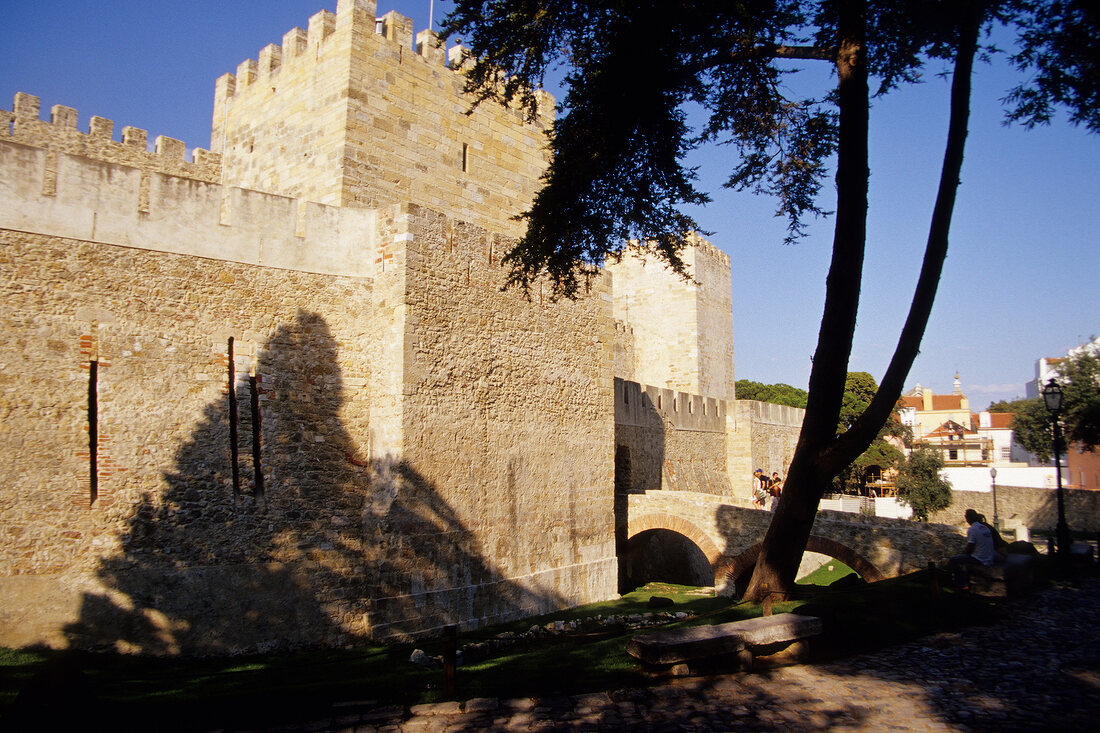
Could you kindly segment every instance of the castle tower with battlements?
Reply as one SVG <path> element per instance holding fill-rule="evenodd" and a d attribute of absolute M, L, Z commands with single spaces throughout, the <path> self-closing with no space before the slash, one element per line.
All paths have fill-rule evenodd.
<path fill-rule="evenodd" d="M 413 35 L 411 20 L 392 11 L 376 19 L 373 0 L 341 0 L 335 14 L 323 10 L 310 18 L 307 31 L 297 27 L 284 35 L 282 46 L 270 45 L 216 82 L 211 149 L 223 155 L 225 180 L 235 185 L 332 205 L 374 208 L 398 202 L 413 202 L 512 237 L 521 233 L 511 217 L 529 206 L 546 163 L 544 133 L 553 116 L 554 99 L 543 93 L 536 125 L 527 123 L 520 112 L 487 102 L 470 113 L 471 101 L 460 93 L 465 80 L 457 70 L 465 51 L 456 45 L 448 55 L 431 30 Z"/>
<path fill-rule="evenodd" d="M 554 100 L 535 122 L 488 102 L 472 112 L 462 91 L 461 48 L 446 52 L 429 31 L 413 35 L 411 20 L 391 12 L 379 17 L 371 0 L 340 0 L 335 13 L 323 11 L 216 82 L 210 151 L 197 148 L 187 162 L 183 142 L 160 135 L 149 151 L 146 132 L 94 116 L 81 132 L 76 110 L 55 104 L 44 121 L 38 99 L 22 92 L 0 117 L 0 326 L 7 337 L 0 345 L 0 450 L 12 457 L 0 471 L 0 644 L 109 649 L 130 652 L 216 654 L 421 636 L 453 623 L 470 628 L 612 597 L 617 591 L 615 491 L 672 489 L 729 494 L 727 435 L 734 412 L 729 258 L 702 239 L 685 256 L 694 277 L 689 283 L 631 257 L 594 278 L 582 298 L 560 303 L 501 289 L 507 274 L 501 265 L 546 163 L 544 142 Z M 618 471 L 623 450 L 634 452 L 633 479 Z"/>

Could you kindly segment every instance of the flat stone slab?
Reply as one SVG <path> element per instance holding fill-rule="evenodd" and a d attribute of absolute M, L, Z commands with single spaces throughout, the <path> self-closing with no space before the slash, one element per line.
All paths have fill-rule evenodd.
<path fill-rule="evenodd" d="M 664 665 L 735 653 L 750 647 L 789 642 L 822 634 L 823 624 L 820 618 L 795 614 L 778 614 L 711 626 L 700 626 L 636 636 L 627 643 L 627 652 L 647 664 Z"/>

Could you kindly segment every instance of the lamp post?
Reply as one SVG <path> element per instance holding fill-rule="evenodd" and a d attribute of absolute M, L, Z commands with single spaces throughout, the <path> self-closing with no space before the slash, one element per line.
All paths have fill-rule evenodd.
<path fill-rule="evenodd" d="M 1067 559 L 1070 551 L 1070 534 L 1065 518 L 1064 499 L 1060 459 L 1061 433 L 1058 418 L 1062 405 L 1063 391 L 1052 377 L 1043 389 L 1042 393 L 1045 405 L 1052 417 L 1054 460 L 1056 469 L 1058 520 L 1056 528 L 1057 552 L 1058 558 L 1062 560 Z"/>
<path fill-rule="evenodd" d="M 993 516 L 994 519 L 993 524 L 994 528 L 998 528 L 997 504 L 996 495 L 996 481 L 997 471 L 995 467 L 991 467 L 990 471 L 992 486 Z"/>

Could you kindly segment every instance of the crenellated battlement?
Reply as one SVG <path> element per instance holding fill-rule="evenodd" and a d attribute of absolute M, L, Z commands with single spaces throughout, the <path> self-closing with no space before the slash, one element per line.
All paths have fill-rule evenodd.
<path fill-rule="evenodd" d="M 114 139 L 114 121 L 94 115 L 89 119 L 87 132 L 78 131 L 78 110 L 62 105 L 52 105 L 48 122 L 41 119 L 41 98 L 20 91 L 14 98 L 12 111 L 0 110 L 0 140 L 8 140 L 50 151 L 54 157 L 59 153 L 82 156 L 109 163 L 118 163 L 142 169 L 209 182 L 217 182 L 221 173 L 221 156 L 204 149 L 194 148 L 191 161 L 186 160 L 186 146 L 184 142 L 161 135 L 154 139 L 154 150 L 148 151 L 148 134 L 146 130 L 130 126 L 121 127 L 119 140 Z"/>
<path fill-rule="evenodd" d="M 448 49 L 438 35 L 428 28 L 415 33 L 412 19 L 393 10 L 376 17 L 376 2 L 369 0 L 340 0 L 336 13 L 323 10 L 310 17 L 306 31 L 297 26 L 284 34 L 281 45 L 270 44 L 261 49 L 256 59 L 246 59 L 239 64 L 235 73 L 224 73 L 216 82 L 215 107 L 255 84 L 276 79 L 283 64 L 314 63 L 320 59 L 324 45 L 335 34 L 350 27 L 352 33 L 372 33 L 403 51 L 409 50 L 429 64 L 447 68 L 460 73 L 470 58 L 468 50 L 457 43 Z M 547 123 L 553 119 L 554 96 L 543 90 L 538 90 L 539 108 Z"/>
<path fill-rule="evenodd" d="M 0 228 L 50 236 L 305 272 L 362 277 L 373 277 L 374 211 L 341 209 L 159 172 L 148 167 L 133 166 L 31 146 L 8 138 L 0 138 L 0 180 L 9 184 L 0 187 Z"/>
<path fill-rule="evenodd" d="M 696 232 L 689 232 L 688 239 L 692 247 L 700 254 L 716 259 L 723 266 L 728 269 L 731 264 L 730 256 L 717 247 L 704 237 Z"/>
<path fill-rule="evenodd" d="M 616 421 L 617 425 L 642 426 L 659 425 L 663 422 L 677 429 L 716 433 L 724 433 L 726 428 L 727 404 L 726 400 L 683 391 L 649 385 L 614 377 Z"/>
<path fill-rule="evenodd" d="M 216 81 L 210 148 L 223 154 L 225 183 L 333 205 L 377 208 L 410 201 L 513 237 L 522 233 L 513 216 L 528 208 L 547 162 L 545 131 L 553 119 L 554 97 L 542 94 L 542 117 L 530 124 L 519 109 L 484 103 L 471 113 L 471 99 L 463 92 L 468 52 L 459 45 L 448 49 L 430 29 L 414 33 L 413 20 L 393 11 L 378 16 L 373 0 L 340 0 L 335 13 L 323 10 L 310 18 L 307 29 L 293 28 L 284 35 L 281 45 L 270 44 Z"/>

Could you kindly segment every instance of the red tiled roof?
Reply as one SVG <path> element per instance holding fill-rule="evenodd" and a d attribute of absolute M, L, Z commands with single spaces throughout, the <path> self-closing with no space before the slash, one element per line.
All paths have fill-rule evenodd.
<path fill-rule="evenodd" d="M 933 395 L 932 406 L 932 410 L 952 410 L 962 409 L 962 395 Z"/>
<path fill-rule="evenodd" d="M 932 397 L 932 410 L 961 410 L 963 396 L 959 395 L 934 395 Z M 922 397 L 910 395 L 901 397 L 902 407 L 909 407 L 914 408 L 919 411 L 924 411 L 924 402 Z"/>

